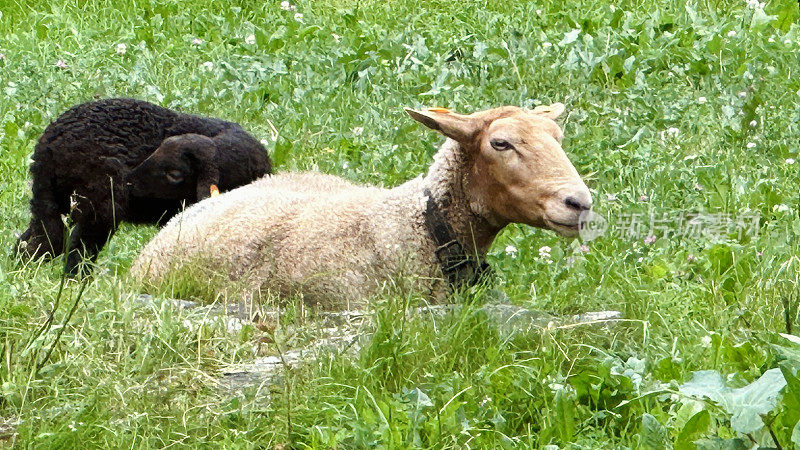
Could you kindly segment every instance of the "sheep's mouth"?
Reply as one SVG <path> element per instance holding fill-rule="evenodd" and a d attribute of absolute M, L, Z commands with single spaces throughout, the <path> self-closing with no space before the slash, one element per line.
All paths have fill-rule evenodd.
<path fill-rule="evenodd" d="M 576 236 L 578 233 L 580 224 L 578 222 L 574 223 L 565 223 L 552 220 L 548 219 L 545 219 L 546 223 L 550 226 L 550 228 L 562 235 L 567 236 Z"/>

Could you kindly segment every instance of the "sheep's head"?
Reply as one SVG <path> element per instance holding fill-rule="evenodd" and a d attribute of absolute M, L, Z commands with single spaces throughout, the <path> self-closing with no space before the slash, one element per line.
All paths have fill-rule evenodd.
<path fill-rule="evenodd" d="M 546 107 L 538 107 L 532 111 L 512 106 L 502 107 L 466 115 L 457 114 L 441 108 L 422 110 L 406 110 L 412 118 L 460 143 L 460 151 L 468 152 L 468 170 L 463 176 L 472 209 L 483 216 L 494 226 L 501 227 L 509 223 L 521 223 L 553 230 L 565 236 L 577 235 L 581 213 L 591 208 L 592 200 L 590 192 L 561 147 L 563 132 L 554 120 L 564 112 L 564 104 L 557 103 Z"/>
<path fill-rule="evenodd" d="M 216 146 L 212 138 L 196 134 L 184 134 L 166 138 L 150 156 L 132 171 L 126 180 L 132 195 L 145 198 L 190 199 L 202 200 L 210 195 L 211 186 L 218 183 L 219 175 L 215 160 Z"/>

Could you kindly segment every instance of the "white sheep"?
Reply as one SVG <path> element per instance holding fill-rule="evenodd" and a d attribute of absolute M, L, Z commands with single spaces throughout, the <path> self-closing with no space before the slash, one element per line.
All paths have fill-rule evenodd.
<path fill-rule="evenodd" d="M 160 283 L 183 270 L 199 271 L 233 280 L 247 297 L 272 292 L 284 296 L 300 294 L 306 303 L 328 309 L 363 306 L 363 301 L 385 284 L 401 277 L 414 280 L 416 288 L 429 289 L 434 298 L 442 298 L 451 286 L 470 281 L 480 271 L 483 258 L 497 233 L 512 222 L 550 229 L 567 236 L 577 235 L 580 214 L 592 206 L 590 192 L 560 146 L 563 134 L 554 119 L 563 113 L 564 106 L 558 103 L 531 111 L 509 106 L 463 115 L 440 108 L 406 111 L 411 117 L 448 138 L 436 155 L 426 176 L 420 176 L 391 189 L 356 185 L 337 177 L 313 172 L 276 174 L 199 203 L 172 219 L 144 249 L 132 267 L 133 277 L 151 284 Z"/>

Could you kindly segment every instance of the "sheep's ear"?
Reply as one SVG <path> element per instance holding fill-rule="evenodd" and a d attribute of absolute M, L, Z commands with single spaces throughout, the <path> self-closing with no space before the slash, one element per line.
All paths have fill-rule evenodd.
<path fill-rule="evenodd" d="M 534 108 L 532 112 L 535 114 L 549 118 L 554 120 L 563 114 L 565 110 L 565 105 L 562 103 L 554 103 L 550 105 L 541 105 Z"/>
<path fill-rule="evenodd" d="M 480 125 L 477 120 L 470 116 L 458 114 L 452 112 L 444 108 L 431 108 L 423 110 L 417 110 L 405 107 L 405 111 L 415 120 L 421 123 L 429 128 L 440 132 L 446 136 L 460 142 L 471 142 L 480 129 Z"/>

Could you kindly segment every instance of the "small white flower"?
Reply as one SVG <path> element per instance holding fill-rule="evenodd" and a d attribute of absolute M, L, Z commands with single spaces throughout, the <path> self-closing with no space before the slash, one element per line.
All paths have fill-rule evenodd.
<path fill-rule="evenodd" d="M 204 43 L 204 40 L 199 38 L 193 38 L 191 42 L 192 45 L 198 46 Z"/>
<path fill-rule="evenodd" d="M 795 159 L 791 158 L 787 158 L 785 161 L 785 163 L 788 165 L 792 165 L 796 163 Z"/>
<path fill-rule="evenodd" d="M 736 31 L 734 30 L 732 30 L 727 33 L 728 38 L 729 37 L 734 37 L 736 35 Z"/>
<path fill-rule="evenodd" d="M 252 45 L 256 43 L 256 38 L 254 34 L 251 34 L 244 38 L 245 43 L 249 45 Z"/>
<path fill-rule="evenodd" d="M 756 143 L 754 142 L 749 142 L 746 144 L 746 148 L 749 149 L 751 149 L 756 147 Z"/>
<path fill-rule="evenodd" d="M 282 10 L 289 11 L 294 11 L 296 10 L 296 6 L 292 5 L 289 1 L 285 1 L 285 0 L 281 2 L 280 6 Z"/>
<path fill-rule="evenodd" d="M 55 64 L 56 67 L 61 68 L 67 68 L 68 66 L 63 60 L 59 59 Z"/>
<path fill-rule="evenodd" d="M 212 71 L 214 68 L 214 66 L 213 62 L 209 61 L 205 61 L 207 62 L 202 63 L 201 67 L 207 71 Z"/>
<path fill-rule="evenodd" d="M 4 53 L 0 53 L 0 61 L 5 60 L 6 56 Z"/>
<path fill-rule="evenodd" d="M 694 189 L 698 191 L 701 191 L 705 188 L 699 183 L 695 183 L 694 185 Z"/>
<path fill-rule="evenodd" d="M 712 340 L 711 336 L 707 336 L 709 335 L 705 336 L 701 339 L 701 346 L 704 348 L 708 348 L 711 346 Z"/>
<path fill-rule="evenodd" d="M 349 167 L 349 165 L 347 161 L 343 161 L 345 162 L 342 162 L 342 168 L 344 169 L 348 169 Z"/>
<path fill-rule="evenodd" d="M 542 44 L 542 48 L 546 49 L 550 49 L 548 48 L 552 47 L 552 43 L 548 42 L 543 42 Z"/>
<path fill-rule="evenodd" d="M 751 120 L 751 123 L 750 121 L 749 125 L 751 128 L 755 128 L 758 124 L 757 120 L 753 119 L 755 120 Z"/>
<path fill-rule="evenodd" d="M 747 92 L 745 91 L 740 91 L 738 94 L 739 97 L 741 98 L 745 98 L 747 96 Z"/>
<path fill-rule="evenodd" d="M 505 248 L 505 254 L 513 258 L 516 258 L 518 251 L 518 249 L 512 245 L 507 245 Z"/>
<path fill-rule="evenodd" d="M 643 239 L 643 242 L 648 245 L 652 244 L 653 243 L 657 240 L 656 236 L 652 235 L 649 235 Z"/>
<path fill-rule="evenodd" d="M 789 207 L 787 205 L 783 204 L 777 204 L 779 205 L 774 205 L 773 210 L 773 211 L 780 212 L 787 212 L 789 211 Z"/>
<path fill-rule="evenodd" d="M 667 133 L 673 136 L 675 136 L 679 133 L 679 129 L 675 127 L 671 127 L 667 129 Z"/>
<path fill-rule="evenodd" d="M 298 12 L 294 14 L 294 20 L 296 20 L 298 22 L 302 22 L 303 18 L 303 14 Z"/>
<path fill-rule="evenodd" d="M 353 134 L 357 136 L 359 136 L 363 134 L 364 128 L 362 127 L 354 127 L 352 130 Z"/>
<path fill-rule="evenodd" d="M 610 10 L 612 13 L 616 11 L 616 7 L 612 4 L 611 6 L 610 4 Z"/>
<path fill-rule="evenodd" d="M 536 11 L 535 11 L 537 15 L 541 16 L 542 14 L 542 10 L 540 9 L 536 9 Z"/>
<path fill-rule="evenodd" d="M 618 200 L 617 196 L 614 194 L 606 194 L 606 197 L 608 201 L 614 201 Z"/>
<path fill-rule="evenodd" d="M 260 142 L 262 145 L 267 146 L 269 145 L 269 143 L 267 139 L 261 139 Z"/>
<path fill-rule="evenodd" d="M 697 102 L 700 104 L 705 104 L 707 101 L 706 97 L 702 96 L 700 97 L 698 97 Z"/>
<path fill-rule="evenodd" d="M 340 42 L 340 36 L 335 33 L 331 33 L 332 36 L 335 42 Z"/>
<path fill-rule="evenodd" d="M 116 53 L 122 55 L 123 55 L 126 53 L 127 49 L 127 45 L 124 43 L 118 43 L 116 47 Z"/>
<path fill-rule="evenodd" d="M 776 40 L 772 37 L 770 37 L 769 39 L 768 37 L 768 42 L 770 43 L 774 43 L 775 41 Z"/>
<path fill-rule="evenodd" d="M 579 247 L 579 250 L 584 253 L 588 253 L 590 252 L 590 248 L 588 245 L 584 244 Z"/>
<path fill-rule="evenodd" d="M 791 40 L 789 39 L 785 39 L 784 42 L 785 45 L 787 45 L 791 44 Z"/>
<path fill-rule="evenodd" d="M 551 247 L 547 246 L 543 246 L 539 249 L 539 253 L 540 257 L 545 258 L 550 258 Z"/>

